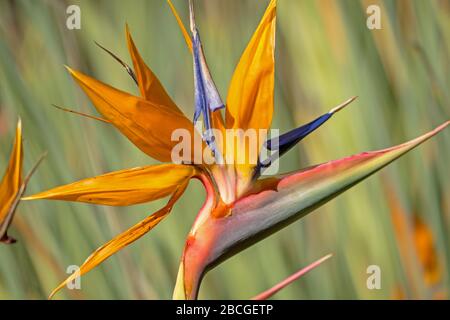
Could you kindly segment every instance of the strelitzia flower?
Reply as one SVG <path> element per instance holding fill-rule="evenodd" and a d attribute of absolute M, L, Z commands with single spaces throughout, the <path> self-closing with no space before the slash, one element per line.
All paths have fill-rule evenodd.
<path fill-rule="evenodd" d="M 199 31 L 195 23 L 192 4 L 190 5 L 191 35 L 186 30 L 173 5 L 169 2 L 193 57 L 195 89 L 195 109 L 194 122 L 203 116 L 204 132 L 199 132 L 168 95 L 157 78 L 140 56 L 127 28 L 126 33 L 134 70 L 114 55 L 138 84 L 141 96 L 137 97 L 112 87 L 73 69 L 67 68 L 102 116 L 100 120 L 111 124 L 147 155 L 162 162 L 171 162 L 173 150 L 179 141 L 171 141 L 172 133 L 178 129 L 186 130 L 195 140 L 205 141 L 199 146 L 191 143 L 192 150 L 201 147 L 200 155 L 211 154 L 216 161 L 208 165 L 193 154 L 188 154 L 187 161 L 148 166 L 118 171 L 68 184 L 25 198 L 29 200 L 42 199 L 73 201 L 116 206 L 126 206 L 169 197 L 167 205 L 96 250 L 81 266 L 80 275 L 85 274 L 116 252 L 144 235 L 168 215 L 192 178 L 200 179 L 206 190 L 206 199 L 187 237 L 181 260 L 173 297 L 177 299 L 197 299 L 201 280 L 205 273 L 228 258 L 302 217 L 369 176 L 444 129 L 449 122 L 413 140 L 395 147 L 373 152 L 367 152 L 307 168 L 292 173 L 269 177 L 261 175 L 274 159 L 250 161 L 252 152 L 241 135 L 236 135 L 232 143 L 218 139 L 219 135 L 227 130 L 252 130 L 264 132 L 270 128 L 274 109 L 275 36 L 277 0 L 271 0 L 231 79 L 225 104 L 221 99 L 212 79 L 201 44 Z M 258 136 L 256 151 L 258 155 L 264 147 L 279 154 L 283 154 L 355 99 L 351 98 L 313 121 L 282 135 L 277 139 Z M 74 274 L 57 287 L 52 295 L 78 275 Z M 235 161 L 244 153 L 244 161 Z M 225 119 L 220 111 L 225 105 Z"/>
<path fill-rule="evenodd" d="M 0 242 L 7 244 L 11 244 L 16 242 L 16 239 L 8 235 L 8 230 L 13 220 L 17 208 L 20 202 L 21 197 L 25 193 L 27 185 L 32 175 L 42 160 L 45 155 L 41 156 L 39 160 L 34 166 L 29 174 L 24 179 L 22 174 L 23 160 L 22 121 L 19 118 L 16 129 L 16 135 L 8 166 L 0 184 Z"/>

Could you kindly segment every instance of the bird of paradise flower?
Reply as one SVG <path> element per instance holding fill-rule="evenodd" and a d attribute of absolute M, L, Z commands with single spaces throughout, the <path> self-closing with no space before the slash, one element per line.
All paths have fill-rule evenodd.
<path fill-rule="evenodd" d="M 193 157 L 189 163 L 167 163 L 117 171 L 58 187 L 23 199 L 28 200 L 46 199 L 85 202 L 104 205 L 127 206 L 170 197 L 165 206 L 96 250 L 81 266 L 79 274 L 72 274 L 52 292 L 51 296 L 76 277 L 89 271 L 118 251 L 143 236 L 167 216 L 176 202 L 183 194 L 191 178 L 199 179 L 206 189 L 207 197 L 187 237 L 173 295 L 175 299 L 196 299 L 201 281 L 205 273 L 226 259 L 304 216 L 369 176 L 447 127 L 448 121 L 435 129 L 415 139 L 400 145 L 379 151 L 367 152 L 303 169 L 299 171 L 270 177 L 261 177 L 262 172 L 269 164 L 263 161 L 238 163 L 216 162 L 212 164 L 203 164 Z M 271 0 L 256 30 L 242 56 L 231 80 L 226 103 L 222 101 L 209 72 L 190 2 L 191 35 L 187 32 L 172 3 L 168 0 L 193 57 L 195 88 L 195 107 L 194 122 L 203 116 L 205 133 L 200 134 L 169 96 L 157 78 L 140 56 L 127 27 L 126 33 L 134 69 L 113 55 L 127 70 L 139 87 L 141 97 L 137 97 L 112 87 L 73 69 L 68 70 L 90 99 L 102 117 L 87 116 L 113 125 L 143 152 L 162 162 L 172 162 L 171 153 L 176 144 L 171 138 L 173 131 L 182 128 L 193 136 L 201 135 L 205 144 L 201 146 L 216 156 L 226 155 L 234 159 L 239 152 L 249 154 L 245 142 L 238 138 L 235 144 L 219 143 L 209 130 L 267 130 L 271 124 L 274 107 L 275 37 L 277 0 Z M 263 146 L 281 156 L 309 134 L 355 99 L 351 98 L 320 117 L 273 140 L 258 141 L 258 153 Z M 325 260 L 328 256 L 290 278 L 268 293 L 257 297 L 267 297 L 283 286 Z M 220 111 L 225 107 L 225 120 Z"/>

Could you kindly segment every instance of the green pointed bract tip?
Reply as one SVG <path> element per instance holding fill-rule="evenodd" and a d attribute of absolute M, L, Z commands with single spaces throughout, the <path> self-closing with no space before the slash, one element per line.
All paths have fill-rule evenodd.
<path fill-rule="evenodd" d="M 186 299 L 196 299 L 200 282 L 204 273 L 223 261 L 304 216 L 368 177 L 446 128 L 450 122 L 446 122 L 432 131 L 406 143 L 390 148 L 372 152 L 366 152 L 338 160 L 331 161 L 295 172 L 277 177 L 263 179 L 256 182 L 255 186 L 245 195 L 229 206 L 217 205 L 210 203 L 204 206 L 199 214 L 187 240 L 182 260 L 183 268 L 183 276 L 179 278 L 184 284 L 177 283 L 177 287 L 183 286 Z M 229 212 L 223 214 L 224 210 Z"/>
<path fill-rule="evenodd" d="M 319 266 L 326 261 L 332 257 L 332 254 L 329 254 L 312 263 L 306 267 L 301 269 L 287 278 L 277 284 L 271 288 L 259 294 L 252 298 L 252 300 L 267 300 L 278 292 L 286 287 L 306 274 Z"/>

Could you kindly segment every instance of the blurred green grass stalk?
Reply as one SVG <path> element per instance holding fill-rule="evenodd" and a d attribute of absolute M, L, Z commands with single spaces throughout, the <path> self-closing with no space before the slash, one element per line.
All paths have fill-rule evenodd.
<path fill-rule="evenodd" d="M 445 1 L 424 1 L 280 0 L 278 12 L 276 100 L 275 127 L 283 131 L 310 120 L 350 96 L 359 95 L 357 102 L 287 155 L 279 167 L 286 171 L 354 153 L 393 145 L 418 135 L 450 118 L 449 82 L 450 72 L 450 4 Z M 192 113 L 193 91 L 191 60 L 180 33 L 165 1 L 120 0 L 44 1 L 0 1 L 0 168 L 5 168 L 17 116 L 23 119 L 27 168 L 46 149 L 49 155 L 29 186 L 30 193 L 104 172 L 153 162 L 109 126 L 61 112 L 50 107 L 54 103 L 92 114 L 93 109 L 62 66 L 67 64 L 122 89 L 137 93 L 133 83 L 121 67 L 95 46 L 94 39 L 129 62 L 123 28 L 127 21 L 143 56 L 187 115 Z M 368 299 L 393 298 L 399 289 L 405 298 L 448 298 L 450 283 L 450 170 L 450 135 L 448 131 L 316 212 L 225 263 L 207 275 L 199 298 L 248 298 L 269 287 L 301 266 L 331 251 L 336 257 L 275 297 L 290 299 Z M 126 208 L 95 207 L 86 205 L 42 201 L 22 204 L 10 233 L 20 240 L 15 246 L 0 246 L 0 299 L 43 299 L 64 278 L 67 266 L 80 264 L 96 248 L 159 207 L 161 202 Z M 133 298 L 170 299 L 185 235 L 205 197 L 199 185 L 194 182 L 168 219 L 143 239 L 110 259 L 81 280 L 82 290 L 64 290 L 60 297 L 72 298 L 129 299 Z M 265 7 L 265 0 L 197 0 L 198 21 L 211 70 L 224 97 L 232 72 Z M 414 257 L 405 264 L 391 218 L 393 208 L 387 200 L 387 194 L 393 195 L 403 208 L 408 222 L 418 215 L 431 229 L 442 274 L 439 283 L 432 289 L 424 283 L 422 266 L 416 255 L 412 240 L 406 247 Z M 382 9 L 382 30 L 369 31 L 366 26 L 366 7 L 375 3 Z M 65 22 L 68 4 L 80 5 L 82 17 L 81 30 L 67 30 Z M 372 264 L 380 266 L 382 273 L 382 290 L 368 290 L 366 268 Z M 173 0 L 187 23 L 187 1 Z"/>

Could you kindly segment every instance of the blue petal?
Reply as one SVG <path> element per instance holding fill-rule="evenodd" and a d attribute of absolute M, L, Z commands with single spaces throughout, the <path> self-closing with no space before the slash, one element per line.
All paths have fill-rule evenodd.
<path fill-rule="evenodd" d="M 333 115 L 341 110 L 354 101 L 357 97 L 355 96 L 345 101 L 332 109 L 327 113 L 321 116 L 314 120 L 309 123 L 292 130 L 274 139 L 268 140 L 265 142 L 265 146 L 268 150 L 273 151 L 278 151 L 279 157 L 288 151 L 300 141 L 312 132 L 314 131 L 333 116 Z"/>
<path fill-rule="evenodd" d="M 283 134 L 276 138 L 265 141 L 265 148 L 270 151 L 278 151 L 274 154 L 273 154 L 267 159 L 261 162 L 261 159 L 259 159 L 258 164 L 255 169 L 255 176 L 259 175 L 261 169 L 270 166 L 273 161 L 277 158 L 280 157 L 288 151 L 304 138 L 319 127 L 328 120 L 336 113 L 343 109 L 357 98 L 356 96 L 345 101 L 332 109 L 327 113 L 308 123 L 299 127 L 288 132 Z"/>
<path fill-rule="evenodd" d="M 194 45 L 193 50 L 194 56 L 193 54 L 194 66 L 194 76 L 195 98 L 195 104 L 194 123 L 196 123 L 201 114 L 205 114 L 207 106 L 202 75 L 199 60 L 199 56 L 198 52 L 199 48 L 198 46 Z M 194 36 L 194 43 L 196 42 Z"/>
<path fill-rule="evenodd" d="M 332 115 L 332 113 L 327 113 L 314 120 L 309 123 L 299 127 L 281 135 L 277 138 L 266 141 L 265 145 L 268 150 L 273 151 L 278 150 L 280 156 L 288 151 L 299 142 L 308 135 L 319 127 L 329 119 Z"/>
<path fill-rule="evenodd" d="M 199 71 L 199 75 L 201 78 L 203 87 L 203 91 L 205 98 L 207 107 L 212 111 L 224 108 L 224 104 L 217 89 L 215 84 L 210 73 L 205 57 L 201 43 L 200 36 L 197 30 L 195 31 L 193 44 L 194 48 L 194 55 L 197 55 L 196 59 L 197 67 Z"/>
<path fill-rule="evenodd" d="M 203 50 L 199 33 L 195 25 L 195 20 L 193 11 L 192 2 L 190 2 L 190 13 L 193 49 L 194 80 L 195 90 L 195 101 L 194 124 L 196 123 L 201 115 L 203 116 L 204 124 L 206 130 L 203 137 L 215 155 L 217 150 L 216 150 L 213 136 L 211 133 L 211 113 L 219 109 L 224 108 L 224 104 L 216 87 L 210 73 Z"/>
<path fill-rule="evenodd" d="M 222 101 L 209 71 L 203 51 L 198 31 L 195 28 L 193 36 L 193 51 L 194 69 L 195 91 L 195 108 L 194 123 L 202 113 L 205 121 L 209 123 L 209 113 L 224 107 L 224 103 Z M 208 125 L 206 129 L 211 129 Z"/>

